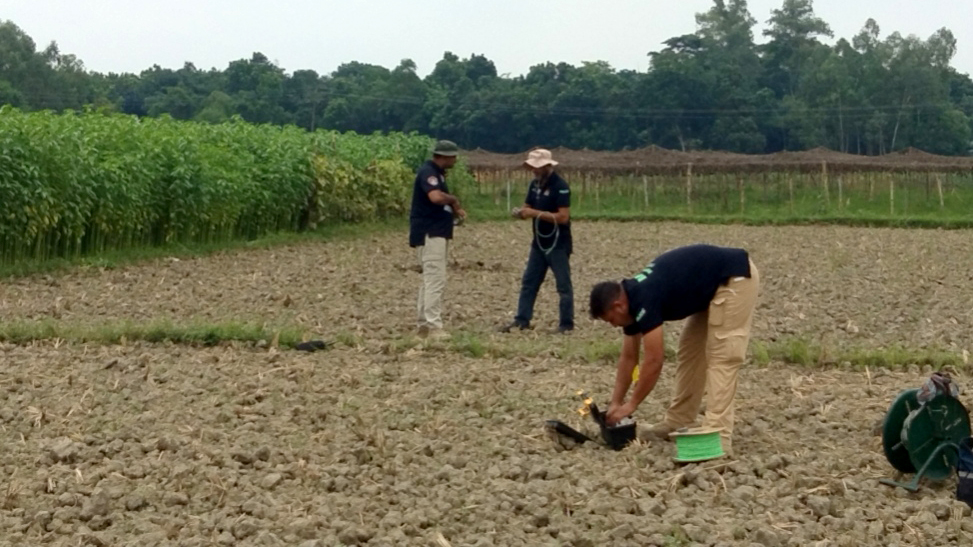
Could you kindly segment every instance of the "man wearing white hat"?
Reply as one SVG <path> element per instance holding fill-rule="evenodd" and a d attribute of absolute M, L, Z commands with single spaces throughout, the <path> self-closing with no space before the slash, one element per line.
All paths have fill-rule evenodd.
<path fill-rule="evenodd" d="M 516 315 L 512 323 L 502 328 L 502 332 L 530 328 L 536 297 L 549 268 L 553 273 L 559 298 L 559 323 L 556 333 L 567 333 L 574 329 L 574 307 L 569 258 L 572 252 L 572 240 L 570 218 L 570 189 L 567 182 L 555 172 L 554 167 L 559 163 L 553 160 L 551 152 L 545 149 L 531 150 L 523 165 L 533 171 L 535 178 L 530 183 L 524 205 L 511 211 L 515 218 L 533 220 L 533 239 L 523 277 Z"/>

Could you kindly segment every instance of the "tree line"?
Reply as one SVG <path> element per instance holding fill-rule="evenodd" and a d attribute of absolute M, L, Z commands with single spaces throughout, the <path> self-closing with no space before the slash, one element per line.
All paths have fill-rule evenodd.
<path fill-rule="evenodd" d="M 762 43 L 755 42 L 754 29 L 757 22 L 744 0 L 714 0 L 710 10 L 696 15 L 696 32 L 667 39 L 660 49 L 651 53 L 648 71 L 617 70 L 605 62 L 537 64 L 518 77 L 500 76 L 493 61 L 475 53 L 465 59 L 447 51 L 428 76 L 419 78 L 414 61 L 406 59 L 393 69 L 352 61 L 325 75 L 304 68 L 289 73 L 260 53 L 231 62 L 224 70 L 201 70 L 189 62 L 177 70 L 153 66 L 138 74 L 89 72 L 76 56 L 60 52 L 55 42 L 42 50 L 12 21 L 0 22 L 0 102 L 25 110 L 94 108 L 152 117 L 167 114 L 177 119 L 219 123 L 237 116 L 254 123 L 293 124 L 309 130 L 324 128 L 363 133 L 397 131 L 416 132 L 457 141 L 463 147 L 515 153 L 536 145 L 615 150 L 653 145 L 680 150 L 710 149 L 746 153 L 763 153 L 824 147 L 856 154 L 881 154 L 910 147 L 947 155 L 969 155 L 973 130 L 973 80 L 949 65 L 957 50 L 956 37 L 945 27 L 926 39 L 894 32 L 883 38 L 876 20 L 869 19 L 857 35 L 828 45 L 821 40 L 834 37 L 830 26 L 813 12 L 813 0 L 786 0 L 770 14 Z"/>

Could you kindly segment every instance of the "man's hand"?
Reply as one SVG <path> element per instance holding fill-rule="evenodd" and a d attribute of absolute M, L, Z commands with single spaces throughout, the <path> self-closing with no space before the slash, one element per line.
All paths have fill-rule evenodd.
<path fill-rule="evenodd" d="M 525 206 L 520 209 L 520 218 L 525 219 L 535 218 L 539 215 L 540 211 L 536 209 L 526 206 Z"/>
<path fill-rule="evenodd" d="M 454 215 L 462 220 L 464 220 L 464 222 L 467 217 L 467 214 L 465 210 L 458 206 L 455 209 Z"/>
<path fill-rule="evenodd" d="M 629 402 L 619 405 L 612 403 L 609 407 L 606 417 L 606 421 L 609 426 L 611 426 L 617 423 L 626 417 L 630 416 L 635 413 L 636 408 Z"/>
<path fill-rule="evenodd" d="M 511 211 L 511 216 L 516 219 L 523 219 L 522 212 L 522 208 L 520 207 L 514 207 Z"/>

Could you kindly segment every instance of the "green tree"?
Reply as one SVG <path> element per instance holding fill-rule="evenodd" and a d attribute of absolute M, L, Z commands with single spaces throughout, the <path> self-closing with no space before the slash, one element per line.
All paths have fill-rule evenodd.
<path fill-rule="evenodd" d="M 254 123 L 268 123 L 281 124 L 289 122 L 291 118 L 282 106 L 284 90 L 283 83 L 285 78 L 284 70 L 273 63 L 262 53 L 256 51 L 249 60 L 243 59 L 231 62 L 225 72 L 226 82 L 225 92 L 233 98 L 237 113 L 245 120 Z"/>
<path fill-rule="evenodd" d="M 15 106 L 25 108 L 47 108 L 63 99 L 61 90 L 51 87 L 52 70 L 43 55 L 37 52 L 35 42 L 14 23 L 10 21 L 0 21 L 0 99 Z"/>
<path fill-rule="evenodd" d="M 233 99 L 227 94 L 222 91 L 214 91 L 202 102 L 200 110 L 194 115 L 194 120 L 213 124 L 226 122 L 231 119 L 236 109 Z"/>
<path fill-rule="evenodd" d="M 710 110 L 716 101 L 713 95 L 716 75 L 708 70 L 705 60 L 707 46 L 699 35 L 693 34 L 671 38 L 665 42 L 667 47 L 659 52 L 650 53 L 651 67 L 648 84 L 643 86 L 640 96 L 642 104 L 652 105 L 654 125 L 650 140 L 668 148 L 675 148 L 685 151 L 703 147 L 702 137 L 713 123 L 714 114 Z"/>
<path fill-rule="evenodd" d="M 283 94 L 282 105 L 285 111 L 292 115 L 295 124 L 311 131 L 316 130 L 320 121 L 325 101 L 325 82 L 314 70 L 298 70 L 283 81 Z"/>
<path fill-rule="evenodd" d="M 323 126 L 344 131 L 354 131 L 360 133 L 369 133 L 388 129 L 383 121 L 382 109 L 396 97 L 387 96 L 386 84 L 391 74 L 387 68 L 376 65 L 356 62 L 342 64 L 332 74 L 325 87 L 325 94 L 328 100 L 323 115 Z"/>
<path fill-rule="evenodd" d="M 416 64 L 410 59 L 403 59 L 398 66 L 388 75 L 382 90 L 382 94 L 389 99 L 381 106 L 381 114 L 383 118 L 382 128 L 388 130 L 398 130 L 408 132 L 425 130 L 425 122 L 422 116 L 422 108 L 427 98 L 428 91 L 427 86 L 416 73 Z"/>
<path fill-rule="evenodd" d="M 767 22 L 769 26 L 762 34 L 770 39 L 761 49 L 764 66 L 764 85 L 772 89 L 778 98 L 797 94 L 800 77 L 808 71 L 805 66 L 815 53 L 828 48 L 818 41 L 818 37 L 834 37 L 829 25 L 821 19 L 815 16 L 813 9 L 813 0 L 784 0 L 782 7 L 772 11 L 772 16 Z"/>

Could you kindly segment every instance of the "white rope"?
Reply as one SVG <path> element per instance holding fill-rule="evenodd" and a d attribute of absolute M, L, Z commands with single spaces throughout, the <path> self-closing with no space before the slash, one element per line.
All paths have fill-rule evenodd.
<path fill-rule="evenodd" d="M 548 212 L 547 214 L 551 215 L 554 226 L 550 233 L 546 234 L 541 234 L 540 227 L 540 215 L 534 218 L 534 226 L 535 240 L 539 249 L 546 255 L 553 251 L 557 244 L 559 237 L 559 226 L 554 215 Z M 540 240 L 542 238 L 548 238 L 553 236 L 553 241 L 550 247 L 545 249 Z"/>

